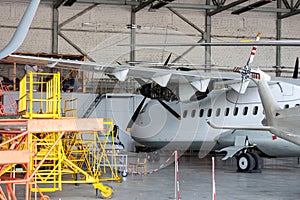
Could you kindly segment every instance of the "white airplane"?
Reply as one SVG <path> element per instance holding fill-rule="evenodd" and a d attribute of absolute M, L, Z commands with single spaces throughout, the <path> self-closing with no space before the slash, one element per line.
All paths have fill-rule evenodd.
<path fill-rule="evenodd" d="M 222 150 L 227 151 L 226 158 L 236 155 L 238 159 L 238 170 L 244 172 L 260 169 L 259 154 L 271 157 L 300 156 L 300 146 L 294 144 L 276 137 L 268 131 L 260 131 L 216 129 L 208 125 L 207 119 L 221 123 L 227 126 L 232 126 L 238 124 L 244 124 L 256 126 L 260 124 L 264 117 L 262 105 L 260 101 L 256 86 L 251 84 L 247 87 L 248 82 L 242 82 L 237 74 L 223 73 L 199 73 L 195 71 L 185 71 L 165 69 L 100 64 L 89 62 L 75 61 L 58 59 L 16 55 L 9 55 L 21 42 L 17 39 L 23 36 L 18 36 L 12 39 L 11 44 L 1 56 L 3 62 L 14 62 L 26 64 L 33 64 L 42 66 L 61 67 L 102 73 L 114 76 L 123 82 L 127 77 L 135 78 L 142 83 L 141 92 L 144 96 L 157 101 L 149 101 L 144 107 L 145 97 L 134 114 L 128 126 L 134 139 L 144 144 L 157 148 L 186 150 L 190 148 L 199 150 L 201 157 L 214 150 Z M 271 91 L 280 103 L 292 107 L 300 103 L 300 87 L 281 81 L 271 87 Z M 255 46 L 247 64 L 251 64 L 255 51 Z M 25 26 L 30 27 L 30 21 L 26 21 Z M 153 83 L 147 83 L 141 80 L 151 80 Z M 257 153 L 252 152 L 248 153 L 251 149 Z M 31 11 L 31 17 L 35 13 Z"/>

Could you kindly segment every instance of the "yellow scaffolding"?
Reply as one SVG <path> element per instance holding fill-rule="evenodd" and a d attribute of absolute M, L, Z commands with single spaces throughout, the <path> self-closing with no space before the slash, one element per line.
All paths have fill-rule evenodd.
<path fill-rule="evenodd" d="M 63 116 L 66 117 L 77 117 L 77 100 L 79 99 L 75 98 L 68 98 L 64 100 Z"/>
<path fill-rule="evenodd" d="M 49 118 L 56 119 L 61 118 L 61 106 L 60 93 L 61 89 L 60 82 L 60 73 L 48 73 L 30 72 L 26 74 L 20 82 L 19 109 L 19 113 L 23 113 L 23 118 L 35 119 L 40 118 Z M 36 110 L 32 110 L 35 108 Z"/>
<path fill-rule="evenodd" d="M 116 158 L 112 163 L 108 158 L 106 154 L 108 143 L 115 155 L 114 142 L 113 123 L 111 119 L 105 119 L 101 121 L 103 128 L 100 133 L 99 128 L 93 128 L 95 123 L 93 119 L 82 119 L 76 122 L 76 118 L 70 118 L 71 122 L 66 118 L 61 118 L 60 87 L 60 73 L 39 73 L 29 72 L 20 82 L 20 91 L 19 112 L 22 113 L 23 118 L 32 119 L 32 124 L 36 123 L 35 128 L 31 129 L 29 141 L 30 147 L 25 147 L 36 154 L 30 158 L 30 166 L 29 170 L 31 175 L 34 175 L 34 184 L 30 184 L 31 192 L 52 192 L 62 190 L 62 184 L 67 183 L 92 183 L 95 189 L 100 191 L 99 196 L 103 198 L 110 198 L 113 192 L 112 187 L 101 184 L 101 181 L 108 180 L 116 180 L 121 182 L 121 179 L 115 166 Z M 106 173 L 109 168 L 112 176 L 108 178 L 101 177 Z M 48 119 L 58 119 L 56 123 L 50 124 Z M 73 109 L 67 108 L 63 112 L 74 111 Z M 80 122 L 84 120 L 84 123 Z"/>

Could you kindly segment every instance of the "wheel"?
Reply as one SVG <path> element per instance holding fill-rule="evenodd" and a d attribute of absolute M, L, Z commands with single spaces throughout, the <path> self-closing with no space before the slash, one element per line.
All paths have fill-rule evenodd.
<path fill-rule="evenodd" d="M 120 174 L 122 174 L 122 177 L 127 177 L 128 176 L 128 172 L 126 171 L 124 171 Z"/>
<path fill-rule="evenodd" d="M 96 193 L 97 197 L 101 198 L 102 199 L 110 199 L 112 197 L 113 191 L 112 187 L 111 187 L 107 185 L 105 185 L 103 189 L 102 187 L 102 190 L 98 191 L 100 190 L 96 189 Z"/>
<path fill-rule="evenodd" d="M 247 153 L 243 153 L 239 155 L 237 159 L 237 164 L 238 172 L 248 172 L 252 170 L 253 170 L 253 169 L 255 165 L 255 161 L 253 157 L 252 158 L 251 154 Z"/>
<path fill-rule="evenodd" d="M 255 162 L 255 164 L 253 170 L 255 172 L 261 172 L 262 164 L 262 160 L 260 156 L 256 153 L 250 152 L 249 154 L 254 158 Z"/>

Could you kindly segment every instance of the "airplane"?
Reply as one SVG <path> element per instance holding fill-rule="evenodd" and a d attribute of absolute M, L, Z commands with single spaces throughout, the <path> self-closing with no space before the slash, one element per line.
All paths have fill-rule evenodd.
<path fill-rule="evenodd" d="M 300 156 L 300 147 L 283 139 L 277 138 L 267 130 L 261 131 L 226 129 L 216 129 L 210 126 L 206 120 L 218 121 L 228 126 L 232 126 L 238 123 L 256 126 L 260 124 L 264 117 L 262 105 L 260 101 L 256 86 L 248 83 L 244 83 L 236 73 L 200 73 L 196 71 L 176 70 L 115 65 L 99 64 L 91 62 L 75 61 L 59 59 L 17 55 L 12 55 L 14 48 L 22 43 L 17 39 L 22 36 L 16 36 L 11 41 L 7 49 L 1 56 L 3 62 L 13 62 L 43 66 L 60 67 L 101 73 L 115 77 L 122 82 L 128 77 L 132 77 L 143 84 L 140 91 L 145 97 L 134 113 L 127 128 L 131 128 L 131 135 L 136 141 L 155 148 L 184 150 L 191 149 L 199 150 L 199 157 L 203 157 L 213 150 L 227 150 L 226 158 L 236 156 L 238 171 L 245 172 L 261 169 L 259 154 L 270 157 Z M 291 107 L 299 104 L 300 94 L 299 86 L 280 81 L 272 86 L 271 91 L 280 103 Z M 253 48 L 247 64 L 251 64 L 256 49 Z M 152 99 L 144 105 L 146 98 Z M 30 23 L 28 20 L 25 24 L 29 27 Z M 31 16 L 35 15 L 32 10 Z M 150 80 L 150 83 L 143 80 Z"/>
<path fill-rule="evenodd" d="M 298 104 L 294 107 L 290 107 L 286 106 L 282 108 L 272 93 L 270 88 L 270 84 L 275 84 L 271 82 L 271 77 L 267 74 L 259 69 L 257 70 L 247 70 L 239 68 L 235 68 L 234 71 L 240 73 L 245 79 L 249 78 L 257 85 L 258 91 L 264 110 L 265 114 L 265 118 L 261 124 L 265 126 L 252 127 L 246 126 L 230 127 L 226 127 L 218 126 L 208 121 L 213 127 L 218 128 L 233 128 L 243 130 L 267 130 L 271 132 L 275 135 L 293 143 L 300 145 L 300 126 L 299 122 L 300 118 L 300 105 Z M 295 66 L 295 71 L 297 72 L 299 64 L 299 59 L 297 58 Z M 298 73 L 294 73 L 294 78 L 297 78 L 297 74 Z"/>

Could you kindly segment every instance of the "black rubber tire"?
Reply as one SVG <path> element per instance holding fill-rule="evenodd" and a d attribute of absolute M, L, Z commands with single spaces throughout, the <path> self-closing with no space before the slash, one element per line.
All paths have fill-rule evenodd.
<path fill-rule="evenodd" d="M 249 154 L 254 158 L 255 162 L 255 164 L 253 170 L 256 171 L 260 171 L 262 167 L 262 160 L 260 156 L 256 153 L 250 152 Z"/>
<path fill-rule="evenodd" d="M 245 173 L 250 171 L 253 170 L 253 169 L 255 165 L 255 161 L 253 157 L 252 158 L 251 154 L 247 153 L 241 153 L 237 158 L 237 166 L 238 170 L 236 171 L 240 172 L 244 172 Z"/>

